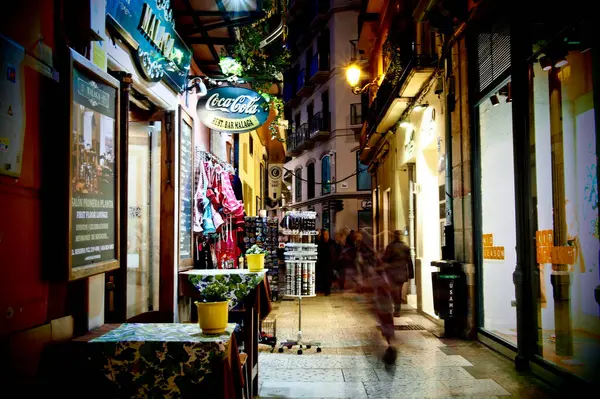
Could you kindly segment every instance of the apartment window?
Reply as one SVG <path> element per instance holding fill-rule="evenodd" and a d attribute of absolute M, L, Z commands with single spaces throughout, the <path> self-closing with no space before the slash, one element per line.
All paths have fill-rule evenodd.
<path fill-rule="evenodd" d="M 311 163 L 307 165 L 307 198 L 310 199 L 315 197 L 315 167 L 314 162 L 311 162 Z"/>
<path fill-rule="evenodd" d="M 312 130 L 313 123 L 314 109 L 314 104 L 312 101 L 311 103 L 307 105 L 307 116 L 309 128 L 310 129 Z"/>
<path fill-rule="evenodd" d="M 302 168 L 297 168 L 294 173 L 295 177 L 295 202 L 301 202 L 302 200 Z"/>
<path fill-rule="evenodd" d="M 254 151 L 254 141 L 252 136 L 250 133 L 249 138 L 249 155 L 252 156 Z"/>
<path fill-rule="evenodd" d="M 331 194 L 331 175 L 330 160 L 330 156 L 328 155 L 323 157 L 321 161 L 321 179 L 322 195 Z"/>
<path fill-rule="evenodd" d="M 357 177 L 357 190 L 362 191 L 371 190 L 371 176 L 368 170 L 367 165 L 361 164 L 359 156 L 359 152 L 356 152 Z"/>
<path fill-rule="evenodd" d="M 353 125 L 362 125 L 363 121 L 362 112 L 362 104 L 360 103 L 350 104 L 350 124 Z"/>
<path fill-rule="evenodd" d="M 300 126 L 301 114 L 299 111 L 299 113 L 295 115 L 294 128 L 294 130 L 297 130 Z"/>

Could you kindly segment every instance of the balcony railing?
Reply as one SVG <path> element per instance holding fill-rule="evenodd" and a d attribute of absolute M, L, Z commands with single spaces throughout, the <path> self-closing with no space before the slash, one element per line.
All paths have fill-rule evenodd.
<path fill-rule="evenodd" d="M 324 112 L 319 112 L 312 117 L 309 126 L 309 139 L 314 140 L 320 140 L 328 138 L 330 134 L 330 112 L 322 113 Z"/>
<path fill-rule="evenodd" d="M 314 86 L 306 80 L 306 72 L 304 68 L 298 72 L 297 78 L 296 76 L 297 91 L 297 95 L 303 97 L 303 96 L 307 96 L 311 94 L 314 88 Z"/>
<path fill-rule="evenodd" d="M 310 67 L 308 76 L 311 82 L 317 84 L 321 84 L 325 82 L 329 78 L 330 72 L 330 64 L 329 53 L 323 50 L 315 53 L 311 57 Z"/>

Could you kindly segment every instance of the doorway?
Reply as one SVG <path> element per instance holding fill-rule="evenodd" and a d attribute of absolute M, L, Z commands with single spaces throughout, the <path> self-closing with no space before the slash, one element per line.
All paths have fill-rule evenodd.
<path fill-rule="evenodd" d="M 157 311 L 159 302 L 160 248 L 160 187 L 161 183 L 160 168 L 161 153 L 160 148 L 161 121 L 151 121 L 147 122 L 130 122 L 128 136 L 128 195 L 127 203 L 128 213 L 127 236 L 127 278 L 126 318 L 130 319 L 143 313 Z"/>

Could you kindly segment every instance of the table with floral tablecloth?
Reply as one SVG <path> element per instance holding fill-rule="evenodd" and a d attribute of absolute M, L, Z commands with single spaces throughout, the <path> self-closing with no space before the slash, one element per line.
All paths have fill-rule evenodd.
<path fill-rule="evenodd" d="M 120 392 L 129 397 L 170 397 L 175 398 L 198 397 L 199 392 L 203 392 L 204 397 L 237 397 L 241 389 L 241 377 L 239 373 L 239 361 L 234 334 L 235 324 L 228 324 L 226 331 L 220 335 L 205 335 L 197 324 L 161 323 L 124 323 L 101 335 L 88 340 L 88 357 L 94 369 L 101 369 L 107 378 L 118 386 Z M 202 384 L 210 379 L 209 384 Z M 215 384 L 215 380 L 222 380 Z M 206 396 L 209 391 L 213 393 Z M 207 390 L 207 386 L 213 387 Z"/>

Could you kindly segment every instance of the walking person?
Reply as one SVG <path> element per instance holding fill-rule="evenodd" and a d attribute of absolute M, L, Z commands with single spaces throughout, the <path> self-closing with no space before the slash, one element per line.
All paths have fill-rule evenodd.
<path fill-rule="evenodd" d="M 344 286 L 345 272 L 344 262 L 342 258 L 342 252 L 343 252 L 346 240 L 346 235 L 343 229 L 336 233 L 335 239 L 332 246 L 332 261 L 334 272 L 334 276 L 333 280 L 337 281 L 338 289 L 343 290 Z"/>
<path fill-rule="evenodd" d="M 401 304 L 402 300 L 402 289 L 404 284 L 414 277 L 414 269 L 409 248 L 402 240 L 403 233 L 399 230 L 395 230 L 392 241 L 387 247 L 382 257 L 382 261 L 386 263 L 386 273 L 391 289 L 391 293 L 394 305 L 393 317 L 400 317 Z"/>
<path fill-rule="evenodd" d="M 329 238 L 329 230 L 321 229 L 320 239 L 317 243 L 317 247 L 316 282 L 319 291 L 328 296 L 330 295 L 333 276 L 332 254 L 333 250 L 333 241 Z"/>

